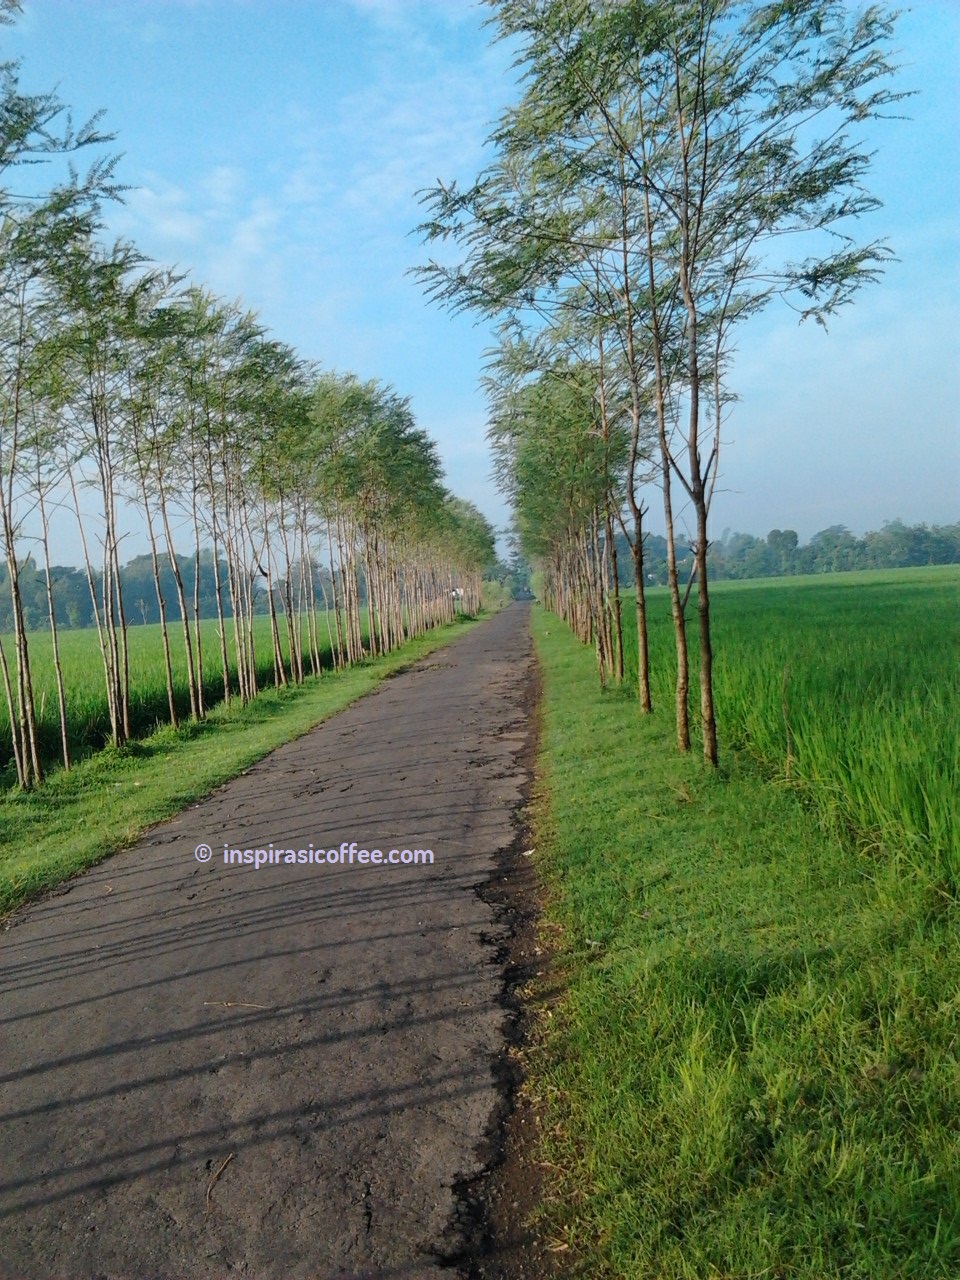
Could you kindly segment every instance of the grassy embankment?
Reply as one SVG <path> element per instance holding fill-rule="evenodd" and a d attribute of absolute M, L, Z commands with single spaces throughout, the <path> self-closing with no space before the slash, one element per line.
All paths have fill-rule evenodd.
<path fill-rule="evenodd" d="M 265 690 L 244 709 L 236 698 L 229 707 L 215 706 L 205 721 L 158 729 L 120 751 L 107 748 L 86 756 L 69 773 L 54 772 L 43 786 L 30 794 L 10 791 L 0 797 L 0 915 L 135 840 L 145 828 L 179 811 L 279 746 L 299 736 L 366 693 L 386 677 L 460 635 L 473 620 L 459 617 L 454 624 L 438 629 L 382 658 L 306 680 L 304 686 Z M 166 707 L 160 649 L 157 628 L 138 628 L 130 633 L 146 658 L 133 687 L 159 692 Z M 69 633 L 80 671 L 89 675 L 88 695 L 95 714 L 99 715 L 95 632 Z"/>
<path fill-rule="evenodd" d="M 718 777 L 673 751 L 669 622 L 664 594 L 653 595 L 657 710 L 646 719 L 623 691 L 599 695 L 593 658 L 555 618 L 536 610 L 534 624 L 545 684 L 537 846 L 549 900 L 544 925 L 562 995 L 544 1008 L 528 1076 L 543 1119 L 542 1155 L 551 1168 L 543 1225 L 569 1272 L 592 1277 L 853 1279 L 960 1276 L 960 1069 L 960 958 L 956 908 L 958 756 L 957 570 L 726 585 L 716 591 L 717 681 L 726 751 Z M 787 781 L 786 720 L 792 725 L 792 757 Z"/>
<path fill-rule="evenodd" d="M 69 743 L 74 757 L 86 756 L 109 742 L 110 724 L 102 665 L 95 628 L 61 631 L 59 641 L 66 696 Z M 128 630 L 131 702 L 130 715 L 132 736 L 141 737 L 169 719 L 160 625 L 131 626 Z M 60 757 L 60 736 L 55 678 L 49 632 L 41 631 L 29 635 L 35 701 L 39 712 L 39 735 L 44 763 L 56 763 Z M 223 682 L 218 625 L 214 619 L 200 623 L 205 704 L 210 708 L 223 699 Z M 190 710 L 186 659 L 180 622 L 169 626 L 175 702 L 180 717 L 188 718 Z M 258 683 L 262 689 L 274 683 L 270 620 L 265 615 L 253 619 Z M 5 701 L 0 694 L 0 764 L 0 784 L 14 785 L 9 719 Z M 332 666 L 332 650 L 321 615 L 320 656 L 324 668 Z M 281 625 L 281 646 L 289 672 L 289 647 L 285 627 Z M 12 636 L 2 637 L 8 656 L 15 652 Z M 231 663 L 232 689 L 237 689 L 236 665 Z M 363 634 L 367 637 L 366 610 L 361 611 Z M 228 631 L 228 651 L 233 652 L 233 633 Z M 303 635 L 305 656 L 309 638 L 304 624 Z"/>

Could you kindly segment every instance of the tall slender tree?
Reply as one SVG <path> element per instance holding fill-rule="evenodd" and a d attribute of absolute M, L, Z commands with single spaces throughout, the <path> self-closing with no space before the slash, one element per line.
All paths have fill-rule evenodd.
<path fill-rule="evenodd" d="M 733 335 L 736 327 L 774 297 L 797 298 L 800 315 L 822 321 L 878 276 L 890 252 L 881 242 L 856 243 L 855 221 L 878 204 L 862 187 L 870 157 L 852 130 L 904 97 L 885 85 L 894 69 L 887 53 L 895 15 L 876 4 L 857 12 L 841 0 L 633 0 L 608 5 L 589 0 L 487 0 L 500 35 L 520 40 L 527 89 L 493 135 L 498 156 L 471 188 L 439 187 L 425 196 L 432 216 L 422 229 L 429 239 L 455 238 L 466 252 L 460 265 L 433 263 L 422 269 L 428 288 L 443 301 L 510 317 L 568 303 L 572 278 L 586 288 L 588 267 L 594 271 L 593 298 L 625 370 L 635 428 L 651 413 L 656 422 L 668 549 L 668 576 L 677 642 L 677 740 L 682 750 L 690 746 L 685 603 L 676 573 L 673 483 L 694 508 L 699 637 L 700 720 L 705 760 L 716 765 L 718 755 L 707 561 L 710 507 L 717 477 Z M 799 263 L 788 259 L 782 245 L 799 237 L 809 252 Z M 637 541 L 641 505 L 634 494 Z"/>

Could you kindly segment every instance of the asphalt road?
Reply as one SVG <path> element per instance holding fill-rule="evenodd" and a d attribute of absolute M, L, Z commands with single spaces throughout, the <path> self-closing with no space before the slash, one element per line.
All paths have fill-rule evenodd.
<path fill-rule="evenodd" d="M 491 1129 L 499 1104 L 496 1065 L 505 1043 L 501 920 L 478 892 L 516 837 L 516 813 L 524 786 L 533 662 L 526 607 L 514 605 L 374 692 L 56 894 L 12 917 L 0 938 L 0 1275 L 3 1279 L 148 1277 L 419 1278 L 447 1276 L 464 1245 L 456 1187 L 489 1160 Z M 431 849 L 433 865 L 224 865 L 223 848 L 332 848 L 351 840 L 368 849 Z M 202 841 L 214 852 L 204 865 L 193 854 Z"/>

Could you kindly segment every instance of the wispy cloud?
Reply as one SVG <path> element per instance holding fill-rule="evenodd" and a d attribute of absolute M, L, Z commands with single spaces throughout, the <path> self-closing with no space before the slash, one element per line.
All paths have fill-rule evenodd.
<path fill-rule="evenodd" d="M 192 248 L 201 243 L 205 228 L 205 219 L 199 211 L 191 207 L 195 201 L 193 194 L 152 174 L 148 182 L 127 194 L 124 208 L 116 213 L 112 220 L 113 225 L 136 240 L 140 231 L 146 227 L 151 241 L 177 248 L 178 252 Z"/>
<path fill-rule="evenodd" d="M 482 6 L 469 0 L 345 0 L 346 5 L 358 13 L 394 28 L 401 25 L 411 26 L 427 17 L 434 21 L 440 20 L 449 25 L 458 25 L 476 22 L 478 13 L 482 11 Z"/>
<path fill-rule="evenodd" d="M 244 180 L 241 170 L 234 166 L 220 164 L 201 183 L 199 189 L 209 200 L 212 213 L 228 212 L 234 208 L 242 190 Z"/>

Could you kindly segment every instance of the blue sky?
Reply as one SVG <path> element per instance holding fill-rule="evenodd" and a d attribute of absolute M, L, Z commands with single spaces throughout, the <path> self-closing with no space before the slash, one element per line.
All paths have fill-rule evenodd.
<path fill-rule="evenodd" d="M 508 514 L 491 480 L 479 379 L 489 332 L 429 305 L 407 270 L 428 256 L 412 231 L 422 215 L 413 193 L 439 179 L 470 179 L 482 163 L 488 127 L 517 93 L 509 50 L 490 44 L 481 9 L 465 0 L 27 0 L 15 28 L 0 32 L 5 57 L 21 57 L 23 87 L 38 91 L 55 86 L 78 120 L 101 108 L 123 156 L 118 177 L 130 187 L 124 206 L 110 212 L 110 228 L 164 264 L 186 268 L 197 282 L 257 310 L 274 335 L 325 366 L 387 381 L 410 398 L 417 420 L 438 441 L 450 489 L 474 501 L 498 525 Z M 886 206 L 869 219 L 868 235 L 888 237 L 900 260 L 825 332 L 780 306 L 743 330 L 732 383 L 740 398 L 730 421 L 713 526 L 763 534 L 773 526 L 795 528 L 803 539 L 835 522 L 861 532 L 890 519 L 949 523 L 960 518 L 960 363 L 957 67 L 960 63 L 960 5 L 953 0 L 921 0 L 898 23 L 902 87 L 922 91 L 903 108 L 913 118 L 870 129 L 877 152 L 872 187 Z"/>

